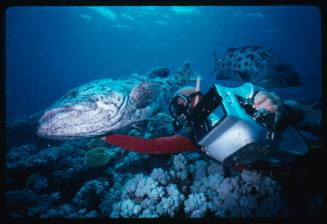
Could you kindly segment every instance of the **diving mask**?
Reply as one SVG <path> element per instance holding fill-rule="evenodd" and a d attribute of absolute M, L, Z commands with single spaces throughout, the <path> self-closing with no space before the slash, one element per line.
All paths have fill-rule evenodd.
<path fill-rule="evenodd" d="M 202 96 L 203 96 L 201 92 L 194 92 L 188 95 L 184 94 L 178 94 L 174 96 L 169 105 L 169 112 L 170 114 L 173 118 L 173 125 L 176 130 L 180 130 L 183 126 L 182 124 L 186 121 L 187 125 L 191 125 L 189 116 L 190 112 L 194 106 L 194 102 L 197 95 L 201 100 Z"/>

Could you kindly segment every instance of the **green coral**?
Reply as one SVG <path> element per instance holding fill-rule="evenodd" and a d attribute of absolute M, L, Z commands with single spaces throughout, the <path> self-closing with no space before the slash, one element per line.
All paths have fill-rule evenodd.
<path fill-rule="evenodd" d="M 102 167 L 106 165 L 107 165 L 111 158 L 111 155 L 106 147 L 97 147 L 88 151 L 85 156 L 84 164 L 89 166 L 92 167 Z"/>

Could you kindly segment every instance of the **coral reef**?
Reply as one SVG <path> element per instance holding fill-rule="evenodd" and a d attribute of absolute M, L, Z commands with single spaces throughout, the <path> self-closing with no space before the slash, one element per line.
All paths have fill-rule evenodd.
<path fill-rule="evenodd" d="M 148 218 L 152 217 L 167 216 L 173 217 L 180 207 L 181 203 L 184 199 L 184 195 L 179 192 L 177 186 L 174 184 L 162 185 L 163 181 L 158 181 L 154 180 L 151 176 L 157 176 L 159 170 L 154 170 L 150 176 L 145 176 L 142 174 L 138 174 L 133 178 L 128 181 L 125 185 L 121 195 L 120 202 L 114 204 L 114 210 L 110 217 L 144 217 Z M 169 177 L 162 172 L 160 177 L 164 176 Z M 164 180 L 165 183 L 168 180 Z M 162 179 L 160 178 L 156 180 Z"/>
<path fill-rule="evenodd" d="M 6 165 L 9 170 L 22 169 L 32 168 L 35 167 L 50 166 L 58 159 L 60 154 L 59 149 L 55 147 L 49 148 L 38 151 L 36 148 L 32 145 L 23 145 L 23 147 L 15 147 L 10 150 L 8 152 L 6 157 L 7 161 Z M 35 153 L 32 153 L 36 151 L 37 151 L 39 152 Z"/>
<path fill-rule="evenodd" d="M 12 170 L 22 167 L 24 168 L 25 164 L 25 162 L 30 156 L 38 151 L 38 150 L 34 145 L 30 144 L 26 145 L 22 145 L 18 147 L 14 147 L 9 150 L 6 154 L 6 167 L 9 171 Z"/>
<path fill-rule="evenodd" d="M 75 197 L 73 198 L 73 202 L 76 206 L 78 208 L 89 210 L 93 208 L 97 208 L 99 203 L 105 194 L 105 192 L 109 185 L 109 181 L 104 181 L 104 182 L 97 180 L 91 180 L 84 183 L 84 184 L 77 193 Z"/>
<path fill-rule="evenodd" d="M 185 207 L 184 209 L 185 213 L 190 215 L 190 217 L 195 218 L 203 217 L 207 209 L 208 205 L 204 193 L 200 193 L 196 194 L 190 194 L 188 198 L 184 202 Z"/>
<path fill-rule="evenodd" d="M 60 155 L 60 152 L 58 148 L 54 147 L 50 148 L 49 148 L 42 150 L 39 152 L 30 156 L 31 157 L 27 158 L 24 165 L 27 167 L 34 167 L 51 166 L 57 161 Z"/>
<path fill-rule="evenodd" d="M 26 188 L 30 188 L 34 190 L 35 192 L 39 193 L 47 189 L 49 185 L 48 179 L 45 177 L 37 173 L 33 173 L 29 175 L 26 181 Z"/>
<path fill-rule="evenodd" d="M 308 131 L 316 135 L 321 136 L 322 132 L 322 114 L 321 105 L 313 104 L 309 105 L 305 105 L 304 107 L 304 111 L 305 111 L 303 120 L 300 121 L 296 124 L 297 128 L 301 129 L 302 130 Z"/>
<path fill-rule="evenodd" d="M 189 217 L 193 218 L 206 217 L 285 217 L 294 215 L 299 210 L 289 209 L 290 203 L 284 193 L 284 186 L 277 175 L 271 174 L 258 170 L 246 170 L 231 174 L 219 163 L 209 158 L 202 152 L 183 153 L 168 155 L 149 155 L 132 152 L 108 145 L 98 138 L 65 141 L 56 146 L 38 147 L 33 142 L 9 148 L 6 152 L 6 180 L 7 188 L 5 196 L 8 215 L 12 218 L 27 217 L 50 218 L 95 218 L 99 217 L 114 218 L 120 217 L 127 218 Z M 147 125 L 147 129 L 142 131 L 134 129 L 128 133 L 138 136 L 149 136 L 154 137 L 173 134 L 169 114 L 159 113 Z M 322 198 L 318 194 L 312 200 L 309 196 L 305 210 L 310 211 L 316 211 Z"/>
<path fill-rule="evenodd" d="M 7 208 L 9 211 L 11 217 L 22 217 L 26 216 L 31 217 L 40 217 L 41 214 L 44 213 L 51 208 L 56 205 L 56 203 L 60 201 L 61 197 L 60 192 L 56 192 L 45 194 L 37 194 L 33 191 L 24 189 L 25 190 L 15 190 L 6 192 L 6 200 Z"/>
<path fill-rule="evenodd" d="M 191 213 L 191 216 L 201 214 L 208 209 L 216 215 L 220 217 L 270 217 L 283 216 L 287 215 L 287 210 L 281 195 L 279 185 L 271 178 L 262 176 L 254 171 L 242 171 L 241 176 L 229 177 L 225 178 L 219 174 L 216 174 L 200 177 L 195 181 L 191 187 L 192 199 L 190 196 L 189 200 L 194 200 L 194 204 L 198 203 L 203 204 L 204 208 L 195 207 L 195 211 Z"/>
<path fill-rule="evenodd" d="M 6 146 L 7 148 L 11 148 L 16 146 L 20 146 L 26 144 L 33 144 L 40 148 L 46 147 L 49 144 L 54 146 L 56 145 L 60 145 L 61 141 L 49 140 L 40 137 L 36 135 L 37 125 L 38 127 L 38 121 L 42 115 L 43 111 L 39 111 L 29 116 L 22 117 L 19 119 L 14 120 L 9 122 L 6 122 Z"/>
<path fill-rule="evenodd" d="M 157 137 L 170 136 L 174 135 L 175 131 L 175 130 L 172 124 L 172 117 L 165 113 L 158 113 L 158 114 L 153 117 L 153 118 L 149 123 L 147 127 L 147 130 L 150 134 L 151 132 L 152 137 Z"/>
<path fill-rule="evenodd" d="M 154 168 L 150 175 L 145 175 L 140 173 L 127 181 L 123 188 L 119 202 L 115 203 L 110 217 L 157 217 L 168 216 L 172 217 L 181 212 L 181 208 L 184 204 L 185 215 L 192 217 L 202 217 L 211 212 L 220 217 L 228 217 L 232 216 L 241 217 L 256 217 L 285 216 L 288 214 L 286 206 L 282 198 L 280 187 L 277 182 L 269 177 L 263 176 L 254 171 L 243 171 L 241 176 L 229 177 L 224 177 L 224 172 L 221 166 L 212 161 L 198 160 L 194 163 L 194 160 L 199 159 L 198 153 L 194 153 L 186 157 L 182 154 L 173 156 L 172 163 L 171 172 L 167 172 L 160 168 Z M 186 180 L 191 180 L 191 186 Z M 187 197 L 187 192 L 191 192 Z M 180 170 L 186 170 L 186 173 Z"/>

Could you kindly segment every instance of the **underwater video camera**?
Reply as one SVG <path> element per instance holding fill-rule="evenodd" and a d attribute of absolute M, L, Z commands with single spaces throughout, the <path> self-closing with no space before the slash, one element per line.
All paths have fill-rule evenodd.
<path fill-rule="evenodd" d="M 194 140 L 208 156 L 213 158 L 223 163 L 228 166 L 232 166 L 242 164 L 250 164 L 259 161 L 267 162 L 272 165 L 277 165 L 284 164 L 291 161 L 298 156 L 305 155 L 308 151 L 308 146 L 298 131 L 291 126 L 287 125 L 277 127 L 273 125 L 274 114 L 263 109 L 256 111 L 253 107 L 253 100 L 256 93 L 265 89 L 256 86 L 250 83 L 246 83 L 241 86 L 236 88 L 229 88 L 216 84 L 204 95 L 201 94 L 201 98 L 194 108 L 186 109 L 179 114 L 185 113 L 189 124 L 192 128 L 192 133 Z"/>

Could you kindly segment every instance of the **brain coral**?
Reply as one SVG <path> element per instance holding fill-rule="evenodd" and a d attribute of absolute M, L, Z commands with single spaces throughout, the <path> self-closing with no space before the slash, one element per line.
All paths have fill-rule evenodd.
<path fill-rule="evenodd" d="M 85 156 L 84 164 L 93 167 L 101 167 L 107 165 L 111 157 L 111 155 L 106 147 L 97 147 L 88 151 Z"/>

